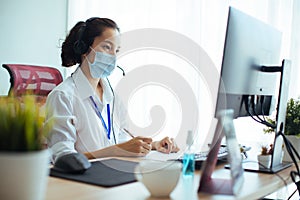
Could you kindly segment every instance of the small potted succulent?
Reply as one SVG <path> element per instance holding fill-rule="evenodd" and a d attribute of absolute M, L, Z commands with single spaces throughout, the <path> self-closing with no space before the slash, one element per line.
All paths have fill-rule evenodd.
<path fill-rule="evenodd" d="M 4 97 L 0 98 L 0 175 L 1 179 L 0 188 L 0 193 L 1 199 L 22 199 L 26 200 L 43 199 L 45 194 L 45 190 L 47 185 L 47 179 L 49 171 L 49 152 L 43 147 L 43 138 L 45 129 L 43 127 L 43 120 L 40 116 L 40 108 L 36 104 L 34 96 L 28 96 L 30 95 L 20 98 L 16 98 L 12 96 Z"/>
<path fill-rule="evenodd" d="M 270 168 L 272 155 L 273 151 L 273 146 L 272 144 L 268 146 L 265 146 L 265 145 L 261 147 L 261 153 L 258 155 L 257 160 L 258 158 L 259 167 L 262 168 Z"/>

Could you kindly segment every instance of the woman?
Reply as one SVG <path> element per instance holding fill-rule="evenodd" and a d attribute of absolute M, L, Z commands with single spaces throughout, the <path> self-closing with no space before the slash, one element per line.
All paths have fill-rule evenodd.
<path fill-rule="evenodd" d="M 107 78 L 112 72 L 116 65 L 116 57 L 119 47 L 119 29 L 115 22 L 106 18 L 91 18 L 84 22 L 79 22 L 73 27 L 63 43 L 61 57 L 63 66 L 68 67 L 79 64 L 75 72 L 49 94 L 47 100 L 47 108 L 46 125 L 51 124 L 47 143 L 53 154 L 53 162 L 59 157 L 66 154 L 76 152 L 82 153 L 89 159 L 112 156 L 146 156 L 152 149 L 166 153 L 175 152 L 179 150 L 173 139 L 167 137 L 159 141 L 153 142 L 151 138 L 145 137 L 135 137 L 129 140 L 125 138 L 126 132 L 126 125 L 124 120 L 126 113 L 119 102 L 115 98 Z"/>

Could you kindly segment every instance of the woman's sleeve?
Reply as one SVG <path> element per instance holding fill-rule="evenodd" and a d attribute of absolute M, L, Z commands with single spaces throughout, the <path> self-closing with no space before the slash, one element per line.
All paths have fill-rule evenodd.
<path fill-rule="evenodd" d="M 53 91 L 48 97 L 46 103 L 46 112 L 45 127 L 49 130 L 47 136 L 47 142 L 48 148 L 50 148 L 52 152 L 52 161 L 54 162 L 59 157 L 63 155 L 71 153 L 76 152 L 75 148 L 76 136 L 76 130 L 75 126 L 77 120 L 74 114 L 74 98 L 71 96 L 66 94 L 61 91 Z"/>

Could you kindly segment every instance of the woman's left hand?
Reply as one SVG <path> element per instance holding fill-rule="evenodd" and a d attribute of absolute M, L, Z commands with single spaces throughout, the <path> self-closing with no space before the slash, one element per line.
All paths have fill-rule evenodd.
<path fill-rule="evenodd" d="M 163 140 L 153 142 L 152 145 L 152 149 L 155 150 L 165 153 L 170 153 L 174 152 L 175 153 L 179 151 L 180 150 L 178 146 L 176 144 L 173 138 L 166 137 L 162 139 Z"/>

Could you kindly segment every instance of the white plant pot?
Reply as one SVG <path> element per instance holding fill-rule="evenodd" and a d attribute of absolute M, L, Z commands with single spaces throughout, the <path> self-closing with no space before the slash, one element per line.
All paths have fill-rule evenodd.
<path fill-rule="evenodd" d="M 40 150 L 42 151 L 22 152 L 0 152 L 0 175 L 1 179 L 0 184 L 0 195 L 1 199 L 26 200 L 40 200 L 45 199 L 45 195 L 48 178 L 49 170 L 49 150 Z"/>
<path fill-rule="evenodd" d="M 287 137 L 287 138 L 295 148 L 299 155 L 300 151 L 300 138 L 293 135 L 289 135 L 285 137 Z M 285 145 L 283 150 L 284 152 L 283 161 L 286 162 L 292 162 L 292 160 L 286 149 L 286 147 Z"/>
<path fill-rule="evenodd" d="M 258 155 L 257 157 L 259 165 L 259 168 L 270 168 L 271 164 L 271 162 L 272 156 L 270 155 Z"/>

